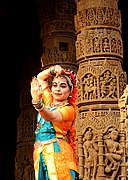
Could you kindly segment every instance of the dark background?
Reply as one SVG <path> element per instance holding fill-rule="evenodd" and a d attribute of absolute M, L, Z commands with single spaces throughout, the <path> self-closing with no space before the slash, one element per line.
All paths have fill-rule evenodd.
<path fill-rule="evenodd" d="M 32 58 L 36 60 L 38 59 L 41 49 L 42 44 L 40 38 L 40 29 L 39 20 L 37 14 L 37 8 L 36 3 L 32 0 L 0 0 L 0 70 L 0 90 L 1 108 L 0 113 L 1 111 L 0 126 L 0 180 L 15 180 L 14 173 L 14 159 L 16 151 L 16 122 L 18 118 L 19 112 L 19 94 L 20 66 Z"/>
<path fill-rule="evenodd" d="M 14 180 L 14 159 L 16 151 L 16 122 L 18 117 L 19 111 L 19 69 L 21 65 L 25 63 L 26 59 L 30 59 L 31 56 L 34 59 L 38 59 L 41 52 L 42 43 L 40 37 L 40 28 L 39 21 L 37 13 L 37 6 L 34 0 L 4 0 L 0 2 L 0 61 L 0 65 L 1 69 L 0 73 L 1 79 L 0 77 L 1 96 L 0 101 L 1 101 L 0 136 L 0 180 Z M 120 0 L 119 3 L 119 8 L 122 14 L 122 34 L 124 54 L 124 58 L 122 66 L 124 70 L 128 73 L 128 12 L 128 6 L 126 0 Z"/>

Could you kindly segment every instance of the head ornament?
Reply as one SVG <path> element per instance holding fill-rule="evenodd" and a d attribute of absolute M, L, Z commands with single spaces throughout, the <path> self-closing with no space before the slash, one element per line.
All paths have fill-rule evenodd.
<path fill-rule="evenodd" d="M 71 104 L 75 103 L 77 94 L 77 81 L 78 83 L 77 77 L 74 71 L 68 69 L 64 69 L 63 73 L 65 77 L 66 75 L 67 79 L 67 80 L 69 84 L 71 87 L 71 93 L 68 99 L 69 103 L 73 103 Z"/>

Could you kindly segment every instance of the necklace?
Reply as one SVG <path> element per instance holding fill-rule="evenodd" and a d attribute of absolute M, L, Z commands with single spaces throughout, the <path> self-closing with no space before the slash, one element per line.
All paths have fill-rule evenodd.
<path fill-rule="evenodd" d="M 50 105 L 51 109 L 53 107 L 57 107 L 64 106 L 69 104 L 67 100 L 60 102 L 52 102 Z"/>

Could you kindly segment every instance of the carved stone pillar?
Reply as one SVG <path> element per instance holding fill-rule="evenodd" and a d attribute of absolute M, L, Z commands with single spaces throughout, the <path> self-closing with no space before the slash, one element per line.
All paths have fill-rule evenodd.
<path fill-rule="evenodd" d="M 124 89 L 126 86 L 126 73 L 122 70 L 123 50 L 121 34 L 121 15 L 118 9 L 118 0 L 77 0 L 77 14 L 75 17 L 75 22 L 77 34 L 76 51 L 76 59 L 79 66 L 78 73 L 79 83 L 78 87 L 79 95 L 78 93 L 77 103 L 79 110 L 79 116 L 77 120 L 76 126 L 77 132 L 77 138 L 82 137 L 83 141 L 82 143 L 84 148 L 85 141 L 89 142 L 84 138 L 88 133 L 89 130 L 92 134 L 92 139 L 90 138 L 90 144 L 92 144 L 92 147 L 88 145 L 89 152 L 88 153 L 88 157 L 84 151 L 83 153 L 83 166 L 80 162 L 80 168 L 83 167 L 80 172 L 86 172 L 83 176 L 82 174 L 84 180 L 90 180 L 91 178 L 99 180 L 110 179 L 126 179 L 126 171 L 122 172 L 121 168 L 123 165 L 123 161 L 120 159 L 124 157 L 124 150 L 121 144 L 120 140 L 121 136 L 120 129 L 120 110 L 118 106 L 118 100 L 122 94 Z M 114 152 L 109 153 L 111 144 L 118 146 L 120 152 L 119 156 Z M 97 154 L 98 152 L 98 160 L 91 155 L 91 151 L 96 153 L 96 150 L 93 146 L 94 140 L 98 147 Z M 113 154 L 112 153 L 116 154 L 116 159 L 112 159 Z M 81 159 L 82 155 L 78 154 L 81 163 Z M 97 173 L 94 175 L 95 168 Z M 116 135 L 116 139 L 112 138 Z"/>
<path fill-rule="evenodd" d="M 79 156 L 79 165 L 78 163 L 79 171 L 79 176 L 81 180 L 84 176 L 84 166 L 83 168 L 84 164 L 83 149 L 83 147 L 82 143 L 83 145 L 82 135 L 80 136 L 78 136 L 78 152 L 77 152 Z"/>
<path fill-rule="evenodd" d="M 103 164 L 104 160 L 104 153 L 103 148 L 104 150 L 103 145 L 103 135 L 102 131 L 99 131 L 98 134 L 98 145 L 99 149 L 98 147 L 99 151 L 99 162 L 98 169 L 97 169 L 99 173 L 98 176 L 99 179 L 104 179 L 105 175 L 104 174 L 104 162 Z"/>
<path fill-rule="evenodd" d="M 39 16 L 41 29 L 41 36 L 43 44 L 42 61 L 42 65 L 45 68 L 54 64 L 61 64 L 63 67 L 72 69 L 76 72 L 77 71 L 76 56 L 76 51 L 75 46 L 76 38 L 74 20 L 74 16 L 76 13 L 76 4 L 74 0 L 37 0 L 39 12 Z"/>
<path fill-rule="evenodd" d="M 124 156 L 122 158 L 122 165 L 121 169 L 122 173 L 122 177 L 126 177 L 125 176 L 126 173 L 128 177 L 128 85 L 127 85 L 122 95 L 119 100 L 120 116 L 120 121 L 121 137 L 120 142 L 122 145 L 124 149 Z"/>
<path fill-rule="evenodd" d="M 34 138 L 34 130 L 36 126 L 36 120 L 35 122 L 37 112 L 36 112 L 31 103 L 30 86 L 30 82 L 33 75 L 36 75 L 40 68 L 40 62 L 34 62 L 36 61 L 31 59 L 31 61 L 26 60 L 26 64 L 25 62 L 22 66 L 20 66 L 20 92 L 20 112 L 19 116 L 17 120 L 17 145 L 16 149 L 15 166 L 15 179 L 18 180 L 34 180 L 33 152 Z"/>

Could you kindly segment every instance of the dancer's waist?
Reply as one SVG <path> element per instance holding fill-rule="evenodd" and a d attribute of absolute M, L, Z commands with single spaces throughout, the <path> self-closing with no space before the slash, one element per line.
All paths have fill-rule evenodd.
<path fill-rule="evenodd" d="M 34 144 L 34 148 L 37 149 L 45 145 L 50 144 L 63 139 L 64 138 L 54 138 L 52 139 L 51 139 L 43 141 L 37 140 Z"/>

